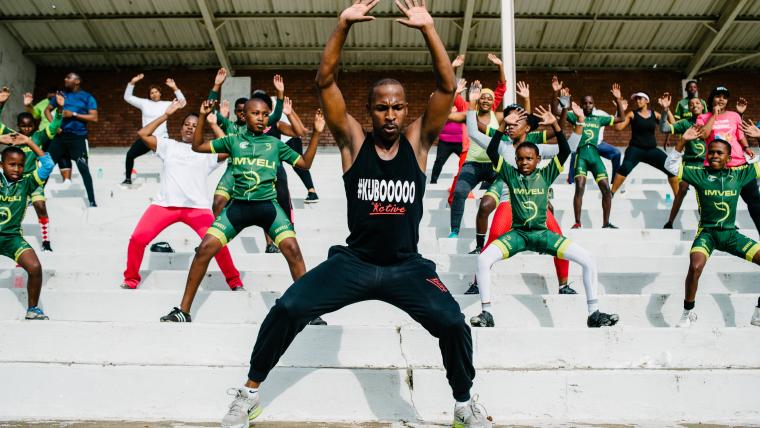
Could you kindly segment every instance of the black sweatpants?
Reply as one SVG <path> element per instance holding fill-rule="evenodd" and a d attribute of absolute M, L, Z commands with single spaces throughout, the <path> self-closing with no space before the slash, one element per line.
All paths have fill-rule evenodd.
<path fill-rule="evenodd" d="M 125 177 L 130 180 L 134 166 L 134 160 L 139 157 L 151 151 L 145 143 L 138 137 L 131 146 L 127 152 L 125 162 Z"/>
<path fill-rule="evenodd" d="M 629 175 L 639 162 L 643 162 L 665 173 L 668 177 L 672 177 L 674 175 L 666 170 L 664 165 L 667 158 L 667 154 L 658 148 L 645 149 L 632 146 L 628 146 L 625 151 L 623 162 L 617 173 L 625 177 Z"/>
<path fill-rule="evenodd" d="M 362 261 L 348 247 L 332 246 L 327 260 L 308 272 L 291 286 L 275 303 L 262 324 L 252 353 L 249 379 L 256 382 L 263 382 L 296 336 L 315 317 L 338 310 L 353 303 L 368 300 L 379 300 L 397 307 L 407 313 L 438 339 L 447 378 L 457 401 L 468 401 L 475 372 L 472 362 L 472 345 L 471 332 L 457 303 L 438 277 L 434 263 L 421 257 L 414 258 L 398 264 L 389 266 L 379 266 Z"/>
<path fill-rule="evenodd" d="M 315 187 L 309 170 L 293 167 L 294 171 L 302 181 L 307 190 Z M 298 154 L 303 155 L 303 144 L 301 138 L 297 137 L 294 137 L 289 139 L 286 143 L 289 147 L 298 153 Z"/>
<path fill-rule="evenodd" d="M 465 207 L 466 200 L 471 190 L 480 182 L 486 182 L 489 186 L 495 178 L 496 174 L 491 163 L 471 162 L 465 162 L 462 167 L 457 180 L 451 207 L 451 213 L 450 226 L 452 230 L 459 230 Z"/>
<path fill-rule="evenodd" d="M 59 169 L 71 169 L 71 164 L 64 161 L 68 159 L 76 164 L 79 172 L 83 180 L 89 202 L 94 203 L 95 201 L 92 176 L 89 170 L 86 137 L 70 133 L 64 132 L 56 136 L 49 146 L 49 152 L 53 161 L 59 164 Z"/>
<path fill-rule="evenodd" d="M 436 156 L 432 169 L 431 176 L 431 183 L 436 183 L 440 174 L 443 166 L 452 154 L 461 155 L 462 151 L 462 146 L 461 142 L 457 143 L 443 142 L 438 142 Z"/>
<path fill-rule="evenodd" d="M 740 193 L 742 200 L 747 204 L 749 213 L 758 233 L 760 234 L 760 192 L 758 188 L 757 180 L 753 180 L 743 187 Z"/>

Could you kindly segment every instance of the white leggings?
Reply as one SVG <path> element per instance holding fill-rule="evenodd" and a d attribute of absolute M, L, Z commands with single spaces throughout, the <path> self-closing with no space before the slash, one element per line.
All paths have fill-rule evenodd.
<path fill-rule="evenodd" d="M 598 271 L 595 259 L 590 253 L 578 244 L 571 242 L 565 251 L 562 258 L 577 263 L 582 267 L 583 275 L 583 280 L 587 301 L 589 313 L 593 313 L 598 307 L 597 291 L 598 285 Z M 481 253 L 478 257 L 477 278 L 481 302 L 483 304 L 491 304 L 491 266 L 504 258 L 502 251 L 495 245 L 488 245 Z"/>

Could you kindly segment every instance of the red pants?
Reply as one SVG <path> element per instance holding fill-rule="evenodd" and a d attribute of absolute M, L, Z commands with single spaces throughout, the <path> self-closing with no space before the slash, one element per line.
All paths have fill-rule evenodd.
<path fill-rule="evenodd" d="M 156 236 L 172 224 L 180 222 L 189 226 L 203 239 L 208 228 L 214 222 L 214 217 L 210 209 L 205 209 L 174 207 L 163 207 L 156 205 L 150 205 L 141 217 L 130 238 L 128 249 L 127 264 L 124 274 L 124 282 L 127 286 L 135 288 L 139 285 L 141 278 L 139 271 L 144 254 L 145 248 Z M 228 247 L 224 246 L 215 257 L 217 262 L 224 275 L 229 286 L 235 288 L 242 285 L 239 272 L 234 265 Z"/>
<path fill-rule="evenodd" d="M 511 206 L 509 201 L 499 203 L 494 215 L 486 244 L 487 247 L 491 242 L 505 233 L 511 230 L 512 226 L 512 217 Z M 569 261 L 554 257 L 554 263 L 557 276 L 560 282 L 567 281 L 569 269 Z M 551 210 L 547 210 L 547 226 L 549 230 L 558 234 L 562 235 L 562 232 Z"/>

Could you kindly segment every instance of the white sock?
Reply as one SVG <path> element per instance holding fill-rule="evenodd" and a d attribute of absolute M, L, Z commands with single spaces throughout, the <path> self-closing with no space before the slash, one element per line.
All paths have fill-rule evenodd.
<path fill-rule="evenodd" d="M 478 283 L 480 299 L 485 311 L 485 305 L 490 305 L 491 301 L 490 288 L 491 284 L 490 275 L 490 271 L 493 264 L 504 258 L 502 251 L 495 245 L 489 245 L 482 251 L 477 260 L 477 274 L 476 278 Z"/>
<path fill-rule="evenodd" d="M 597 287 L 598 289 L 598 271 L 596 262 L 591 254 L 579 245 L 575 243 L 570 243 L 564 253 L 562 258 L 572 261 L 581 265 L 583 273 L 583 282 L 587 300 L 587 306 L 589 315 L 598 310 Z"/>
<path fill-rule="evenodd" d="M 469 401 L 463 402 L 456 401 L 455 404 L 455 409 L 458 409 L 463 408 L 469 405 Z"/>
<path fill-rule="evenodd" d="M 486 311 L 490 312 L 492 311 L 492 307 L 491 303 L 482 303 L 482 311 Z"/>
<path fill-rule="evenodd" d="M 258 393 L 258 388 L 253 388 L 245 387 L 249 395 L 253 395 Z"/>
<path fill-rule="evenodd" d="M 595 302 L 587 302 L 587 304 L 588 314 L 590 315 L 597 311 L 598 309 L 598 301 L 593 301 Z"/>

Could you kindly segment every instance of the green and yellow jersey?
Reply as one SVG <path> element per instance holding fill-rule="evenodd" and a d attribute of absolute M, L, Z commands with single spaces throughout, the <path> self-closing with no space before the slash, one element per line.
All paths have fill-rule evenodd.
<path fill-rule="evenodd" d="M 598 146 L 601 129 L 606 126 L 610 126 L 614 124 L 614 116 L 609 116 L 589 115 L 591 116 L 586 116 L 582 125 L 582 136 L 578 145 L 578 149 L 585 146 Z M 577 125 L 578 117 L 572 112 L 567 112 L 567 120 L 573 125 Z"/>
<path fill-rule="evenodd" d="M 212 153 L 227 153 L 231 156 L 227 167 L 232 169 L 234 180 L 234 187 L 232 193 L 232 199 L 254 201 L 276 199 L 276 193 L 275 185 L 277 169 L 281 161 L 294 165 L 301 156 L 280 140 L 265 134 L 255 134 L 247 130 L 243 133 L 230 135 L 210 141 Z"/>
<path fill-rule="evenodd" d="M 19 236 L 23 233 L 21 224 L 25 214 L 28 204 L 28 199 L 36 189 L 44 184 L 44 180 L 40 178 L 36 168 L 33 172 L 23 175 L 19 181 L 15 182 L 11 182 L 7 180 L 4 174 L 0 173 L 0 237 L 13 236 Z"/>
<path fill-rule="evenodd" d="M 686 142 L 683 155 L 683 161 L 689 163 L 704 163 L 706 152 L 706 144 L 703 138 Z M 687 130 L 693 126 L 697 118 L 696 116 L 692 116 L 686 119 L 682 119 L 670 125 L 671 129 L 671 133 L 678 135 L 684 134 Z"/>
<path fill-rule="evenodd" d="M 536 230 L 546 230 L 546 213 L 548 205 L 548 190 L 552 183 L 562 171 L 563 167 L 556 156 L 545 167 L 537 169 L 531 174 L 527 176 L 520 174 L 518 170 L 502 161 L 499 161 L 498 176 L 508 186 L 512 208 L 513 228 L 527 231 Z"/>
<path fill-rule="evenodd" d="M 686 119 L 690 119 L 694 116 L 689 109 L 689 98 L 682 98 L 678 103 L 675 110 L 674 116 L 677 120 Z M 707 112 L 707 106 L 705 100 L 699 99 L 703 107 L 703 112 Z M 696 117 L 693 118 L 696 120 Z"/>
<path fill-rule="evenodd" d="M 219 126 L 226 135 L 241 133 L 247 131 L 247 127 L 245 121 L 232 121 L 222 115 L 217 108 L 216 113 L 217 121 Z M 281 119 L 283 107 L 283 100 L 277 98 L 274 108 L 268 119 L 267 125 L 270 126 L 276 125 Z M 209 92 L 208 100 L 220 100 L 220 94 L 213 90 Z"/>

